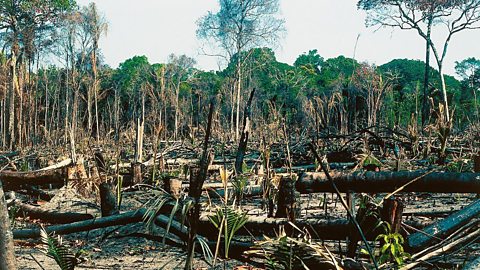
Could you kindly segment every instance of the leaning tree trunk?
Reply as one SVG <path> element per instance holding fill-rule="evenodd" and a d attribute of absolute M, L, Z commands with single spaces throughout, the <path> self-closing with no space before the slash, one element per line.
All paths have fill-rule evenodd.
<path fill-rule="evenodd" d="M 8 211 L 3 190 L 1 180 L 0 183 L 0 232 L 1 230 L 0 237 L 0 269 L 5 270 L 9 270 L 16 269 L 15 257 L 14 253 L 13 234 L 10 227 L 10 220 L 8 215 Z"/>
<path fill-rule="evenodd" d="M 445 111 L 445 118 L 446 122 L 449 122 L 450 120 L 450 115 L 448 102 L 448 98 L 446 90 L 446 85 L 444 75 L 442 69 L 442 64 L 439 64 L 439 71 L 441 82 L 442 88 L 442 92 L 443 100 Z"/>

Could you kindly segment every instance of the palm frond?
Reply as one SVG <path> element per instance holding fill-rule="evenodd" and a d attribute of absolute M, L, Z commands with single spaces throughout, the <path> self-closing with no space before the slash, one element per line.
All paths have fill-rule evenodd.
<path fill-rule="evenodd" d="M 42 252 L 46 254 L 48 257 L 53 258 L 62 270 L 73 270 L 77 264 L 77 260 L 78 254 L 74 254 L 64 243 L 63 245 L 63 240 L 61 236 L 56 237 L 52 234 L 50 236 L 42 226 L 40 231 L 41 239 L 42 244 L 43 242 Z"/>
<path fill-rule="evenodd" d="M 276 238 L 271 238 L 264 236 L 265 240 L 256 242 L 256 245 L 250 250 L 244 253 L 248 255 L 254 255 L 263 258 L 268 270 L 269 269 L 283 269 L 287 270 L 300 269 L 338 269 L 337 259 L 329 252 L 327 248 L 320 244 L 312 241 L 306 232 L 302 238 L 294 238 L 288 237 L 282 228 Z"/>
<path fill-rule="evenodd" d="M 242 210 L 238 210 L 232 209 L 234 208 L 230 206 L 226 206 L 217 209 L 215 215 L 209 217 L 210 222 L 220 231 L 222 227 L 222 221 L 223 223 L 223 234 L 225 241 L 225 255 L 228 259 L 228 252 L 230 244 L 235 234 L 238 230 L 244 226 L 248 219 L 247 213 L 240 211 Z"/>

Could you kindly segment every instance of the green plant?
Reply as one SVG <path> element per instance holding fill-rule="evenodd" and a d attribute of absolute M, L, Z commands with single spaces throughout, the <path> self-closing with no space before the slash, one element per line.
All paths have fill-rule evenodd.
<path fill-rule="evenodd" d="M 193 200 L 183 197 L 175 198 L 173 195 L 163 191 L 154 191 L 157 193 L 155 199 L 148 202 L 147 205 L 147 210 L 144 215 L 143 219 L 146 224 L 148 229 L 151 230 L 153 227 L 154 222 L 157 216 L 162 212 L 162 208 L 167 205 L 173 206 L 170 213 L 169 219 L 166 230 L 164 236 L 164 240 L 169 231 L 175 216 L 181 209 L 181 224 L 183 225 L 185 221 L 185 218 L 189 210 L 193 205 Z"/>
<path fill-rule="evenodd" d="M 234 190 L 235 200 L 237 205 L 241 205 L 241 203 L 243 199 L 244 191 L 248 184 L 248 177 L 244 175 L 238 175 L 233 179 L 232 183 Z"/>
<path fill-rule="evenodd" d="M 56 236 L 56 238 L 54 234 L 49 235 L 42 226 L 40 231 L 41 239 L 42 244 L 43 242 L 42 252 L 46 254 L 48 257 L 53 258 L 58 265 L 62 270 L 74 270 L 75 266 L 79 264 L 80 260 L 80 257 L 84 252 L 81 250 L 75 253 L 66 245 L 63 242 L 63 238 L 60 236 Z"/>
<path fill-rule="evenodd" d="M 117 204 L 119 209 L 120 209 L 122 201 L 123 191 L 123 176 L 120 176 L 120 174 L 117 178 L 117 191 L 116 189 L 117 197 Z"/>
<path fill-rule="evenodd" d="M 378 263 L 384 263 L 393 262 L 400 266 L 404 264 L 404 259 L 410 258 L 410 254 L 406 253 L 403 246 L 404 242 L 404 239 L 402 235 L 396 232 L 392 232 L 391 226 L 388 222 L 383 222 L 382 224 L 386 232 L 378 235 L 375 240 L 380 242 L 380 246 L 378 252 Z"/>
<path fill-rule="evenodd" d="M 223 235 L 225 242 L 225 257 L 228 258 L 230 244 L 235 234 L 248 220 L 247 213 L 243 212 L 240 210 L 234 210 L 231 206 L 225 205 L 225 207 L 218 208 L 215 215 L 209 217 L 210 222 L 219 230 L 219 234 L 221 234 L 223 228 Z"/>
<path fill-rule="evenodd" d="M 14 205 L 8 208 L 10 209 L 8 209 L 10 220 L 10 224 L 11 228 L 14 228 L 16 223 L 16 219 L 15 218 L 20 209 L 15 205 Z"/>

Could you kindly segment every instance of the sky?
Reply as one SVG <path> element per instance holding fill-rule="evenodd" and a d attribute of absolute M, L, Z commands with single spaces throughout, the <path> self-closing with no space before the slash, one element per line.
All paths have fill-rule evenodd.
<path fill-rule="evenodd" d="M 281 8 L 280 16 L 285 19 L 286 35 L 276 46 L 275 52 L 278 61 L 292 64 L 299 55 L 312 49 L 317 49 L 319 54 L 326 59 L 341 55 L 372 64 L 381 65 L 393 59 L 402 58 L 425 60 L 425 42 L 415 31 L 389 28 L 365 28 L 365 12 L 356 9 L 356 0 L 280 0 Z M 146 55 L 151 63 L 165 63 L 171 53 L 188 55 L 196 59 L 198 68 L 205 70 L 217 70 L 223 67 L 218 58 L 204 55 L 202 51 L 202 43 L 196 37 L 196 21 L 208 12 L 218 10 L 217 0 L 76 0 L 82 6 L 94 1 L 109 23 L 108 33 L 100 40 L 100 47 L 107 63 L 115 68 L 122 62 L 136 55 Z M 455 61 L 460 61 L 469 57 L 480 59 L 480 29 L 461 32 L 452 37 L 444 64 L 445 73 L 454 75 Z M 440 43 L 442 35 L 434 35 L 434 42 Z M 441 29 L 434 29 L 434 32 L 443 33 Z M 431 65 L 435 66 L 434 58 Z"/>

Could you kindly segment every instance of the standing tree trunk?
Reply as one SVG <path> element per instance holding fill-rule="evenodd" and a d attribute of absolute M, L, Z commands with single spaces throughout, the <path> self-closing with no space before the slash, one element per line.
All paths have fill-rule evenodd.
<path fill-rule="evenodd" d="M 236 112 L 235 131 L 235 140 L 238 141 L 239 137 L 239 129 L 240 109 L 241 89 L 242 85 L 242 81 L 241 76 L 242 76 L 241 67 L 240 53 L 240 49 L 238 49 L 237 58 L 237 80 L 236 107 Z"/>
<path fill-rule="evenodd" d="M 450 122 L 450 115 L 448 102 L 448 98 L 446 90 L 446 85 L 444 76 L 442 68 L 443 63 L 440 63 L 438 67 L 439 68 L 440 80 L 441 78 L 442 92 L 443 100 L 445 111 L 445 119 L 447 123 Z"/>
<path fill-rule="evenodd" d="M 15 94 L 17 87 L 18 89 L 18 84 L 16 72 L 16 65 L 17 61 L 16 58 L 16 54 L 14 50 L 12 50 L 12 54 L 10 62 L 10 77 L 11 81 L 10 94 L 9 103 L 10 107 L 9 112 L 9 123 L 8 127 L 9 141 L 9 147 L 12 151 L 15 143 L 15 124 L 14 126 L 15 118 Z"/>
<path fill-rule="evenodd" d="M 190 229 L 189 230 L 187 246 L 187 257 L 185 266 L 185 270 L 189 270 L 193 269 L 193 263 L 195 242 L 201 210 L 200 199 L 202 191 L 202 187 L 204 182 L 207 177 L 208 165 L 208 157 L 209 155 L 208 146 L 210 135 L 214 108 L 214 104 L 212 100 L 210 106 L 203 150 L 202 157 L 200 161 L 200 167 L 191 169 L 189 192 L 189 197 L 193 199 L 193 205 L 188 214 L 188 221 Z"/>
<path fill-rule="evenodd" d="M 422 127 L 424 127 L 427 123 L 429 112 L 428 94 L 429 82 L 429 76 L 430 64 L 429 66 L 430 58 L 430 48 L 431 44 L 430 43 L 431 29 L 433 21 L 433 17 L 430 13 L 427 24 L 427 28 L 426 49 L 425 70 L 424 79 L 423 91 L 422 108 Z"/>
<path fill-rule="evenodd" d="M 13 238 L 13 234 L 10 227 L 10 220 L 8 215 L 8 211 L 1 181 L 0 182 L 0 232 L 1 230 L 0 239 L 0 269 L 5 270 L 12 270 L 16 269 Z"/>

